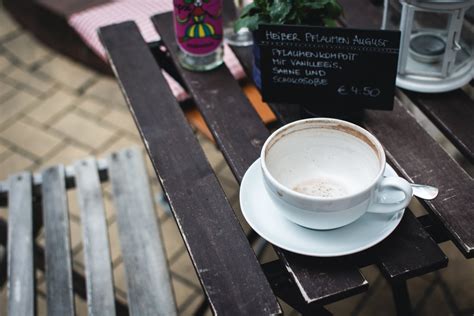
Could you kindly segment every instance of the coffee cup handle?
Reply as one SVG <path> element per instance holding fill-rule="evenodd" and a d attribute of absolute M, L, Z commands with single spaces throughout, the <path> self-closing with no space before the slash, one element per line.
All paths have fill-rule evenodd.
<path fill-rule="evenodd" d="M 393 189 L 398 190 L 403 192 L 405 196 L 402 200 L 394 202 L 388 203 L 384 203 L 379 201 L 375 201 L 367 211 L 371 213 L 392 213 L 403 209 L 408 206 L 411 200 L 413 192 L 411 185 L 404 179 L 399 177 L 387 177 L 382 179 L 381 183 L 379 185 L 379 193 L 387 189 Z"/>

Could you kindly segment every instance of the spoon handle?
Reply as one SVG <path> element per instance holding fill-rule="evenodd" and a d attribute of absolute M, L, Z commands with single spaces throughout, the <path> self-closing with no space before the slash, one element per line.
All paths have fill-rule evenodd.
<path fill-rule="evenodd" d="M 413 190 L 413 195 L 423 199 L 426 200 L 430 200 L 435 199 L 439 192 L 439 189 L 435 187 L 427 185 L 419 184 L 411 184 L 411 186 Z"/>

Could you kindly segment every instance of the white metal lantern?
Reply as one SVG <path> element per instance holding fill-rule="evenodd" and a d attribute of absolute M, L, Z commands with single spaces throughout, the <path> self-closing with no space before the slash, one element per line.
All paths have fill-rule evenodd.
<path fill-rule="evenodd" d="M 385 0 L 384 28 L 398 28 L 401 32 L 400 52 L 398 66 L 398 71 L 396 83 L 399 87 L 414 91 L 431 93 L 448 91 L 456 89 L 466 84 L 472 79 L 474 70 L 474 31 L 464 21 L 465 12 L 474 4 L 474 0 L 401 0 L 395 3 Z"/>

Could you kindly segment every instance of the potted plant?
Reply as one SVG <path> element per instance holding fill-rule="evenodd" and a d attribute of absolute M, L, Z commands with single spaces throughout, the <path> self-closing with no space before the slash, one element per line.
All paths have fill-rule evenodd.
<path fill-rule="evenodd" d="M 244 8 L 239 18 L 236 22 L 235 27 L 236 31 L 245 27 L 252 31 L 257 30 L 259 24 L 281 24 L 304 25 L 323 26 L 332 27 L 336 26 L 336 20 L 342 13 L 342 6 L 335 0 L 255 0 Z M 256 44 L 254 44 L 254 63 L 253 74 L 256 85 L 261 89 L 260 66 L 259 68 L 260 54 Z"/>

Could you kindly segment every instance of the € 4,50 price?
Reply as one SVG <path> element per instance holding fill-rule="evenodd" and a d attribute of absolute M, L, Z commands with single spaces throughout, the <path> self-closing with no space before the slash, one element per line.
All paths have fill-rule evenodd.
<path fill-rule="evenodd" d="M 352 95 L 358 95 L 372 97 L 376 98 L 375 97 L 379 96 L 381 92 L 380 89 L 373 87 L 367 86 L 361 87 L 350 85 L 341 85 L 337 90 L 338 94 L 343 95 L 341 96 Z"/>

